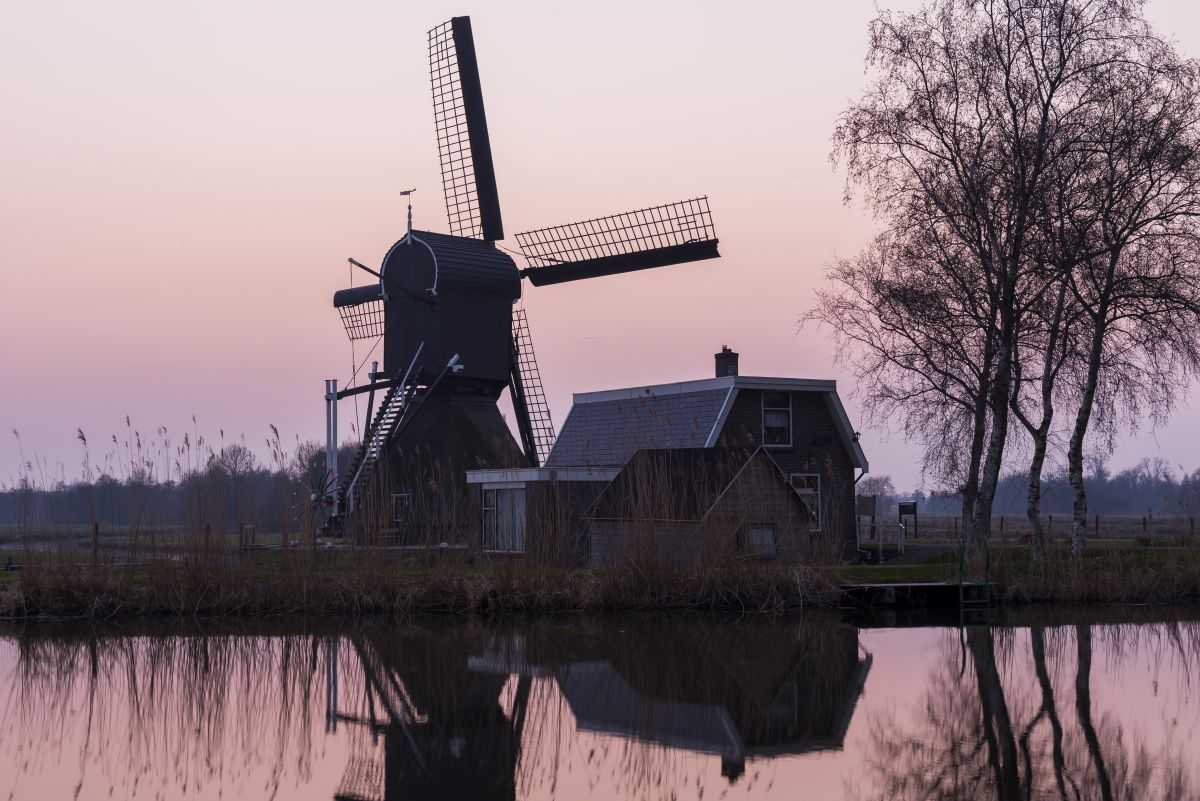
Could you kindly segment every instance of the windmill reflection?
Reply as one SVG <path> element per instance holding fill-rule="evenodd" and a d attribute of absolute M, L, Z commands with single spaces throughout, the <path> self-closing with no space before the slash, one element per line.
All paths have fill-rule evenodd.
<path fill-rule="evenodd" d="M 371 738 L 359 737 L 335 798 L 341 801 L 424 798 L 516 798 L 522 768 L 522 749 L 537 743 L 543 730 L 561 725 L 563 701 L 577 731 L 617 736 L 637 746 L 683 749 L 720 758 L 722 773 L 734 782 L 753 758 L 840 748 L 872 661 L 859 646 L 857 629 L 830 618 L 782 628 L 765 621 L 719 622 L 705 619 L 664 626 L 651 620 L 602 621 L 563 628 L 532 626 L 518 632 L 420 628 L 397 631 L 380 630 L 346 640 L 363 675 L 353 714 L 344 710 L 331 690 L 331 722 L 361 727 Z M 343 706 L 350 693 L 341 687 Z"/>

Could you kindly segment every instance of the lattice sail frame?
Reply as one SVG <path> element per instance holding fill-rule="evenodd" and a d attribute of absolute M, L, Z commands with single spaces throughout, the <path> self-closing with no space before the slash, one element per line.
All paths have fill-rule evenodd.
<path fill-rule="evenodd" d="M 698 242 L 717 241 L 707 196 L 677 202 L 584 221 L 518 233 L 516 237 L 523 255 L 533 269 L 567 263 L 581 262 L 632 254 Z"/>
<path fill-rule="evenodd" d="M 382 299 L 378 299 L 350 306 L 337 307 L 347 334 L 351 341 L 377 338 L 383 335 L 385 330 L 385 318 L 384 303 Z"/>
<path fill-rule="evenodd" d="M 489 139 L 469 18 L 458 17 L 434 28 L 428 33 L 432 97 L 438 148 L 449 227 L 452 235 L 493 240 L 504 239 Z"/>
<path fill-rule="evenodd" d="M 525 446 L 536 459 L 536 466 L 543 466 L 553 447 L 556 436 L 549 406 L 545 394 L 533 347 L 525 309 L 518 308 L 513 311 L 512 325 L 514 368 L 514 405 Z"/>

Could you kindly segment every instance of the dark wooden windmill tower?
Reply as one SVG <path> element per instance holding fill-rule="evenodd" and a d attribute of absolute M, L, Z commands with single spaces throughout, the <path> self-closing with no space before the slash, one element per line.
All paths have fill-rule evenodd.
<path fill-rule="evenodd" d="M 534 287 L 718 257 L 717 241 L 706 197 L 517 234 L 516 239 L 527 266 L 520 268 L 496 243 L 504 233 L 470 20 L 459 16 L 428 32 L 434 113 L 450 235 L 412 229 L 410 206 L 408 232 L 388 250 L 378 270 L 351 261 L 377 279 L 368 285 L 337 292 L 333 298 L 351 340 L 383 340 L 383 368 L 370 371 L 370 382 L 338 391 L 335 382 L 327 382 L 328 460 L 336 476 L 336 400 L 367 392 L 367 424 L 362 446 L 342 485 L 327 493 L 336 520 L 362 509 L 381 481 L 388 483 L 388 515 L 399 524 L 434 486 L 445 509 L 459 506 L 445 482 L 475 468 L 540 466 L 553 444 L 554 434 L 523 311 L 516 308 L 525 277 Z M 513 438 L 496 403 L 507 387 L 510 391 L 522 443 Z"/>

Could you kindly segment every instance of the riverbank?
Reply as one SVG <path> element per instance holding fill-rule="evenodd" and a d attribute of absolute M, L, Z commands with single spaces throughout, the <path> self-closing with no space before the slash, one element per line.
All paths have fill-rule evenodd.
<path fill-rule="evenodd" d="M 637 568 L 601 571 L 522 568 L 518 566 L 418 565 L 387 561 L 372 553 L 343 554 L 336 559 L 286 558 L 277 553 L 260 555 L 231 567 L 189 567 L 165 564 L 114 570 L 47 567 L 5 574 L 0 584 L 0 618 L 75 617 L 92 619 L 146 615 L 241 616 L 297 614 L 506 613 L 611 612 L 661 610 L 765 611 L 805 606 L 836 608 L 840 596 L 836 569 L 799 567 L 782 569 L 757 568 L 652 570 Z"/>
<path fill-rule="evenodd" d="M 218 564 L 188 565 L 170 561 L 94 566 L 74 562 L 37 564 L 0 575 L 0 617 L 12 619 L 58 617 L 93 619 L 163 615 L 247 617 L 292 614 L 373 615 L 403 613 L 483 614 L 502 613 L 597 613 L 643 611 L 775 611 L 790 608 L 834 608 L 847 605 L 846 584 L 958 580 L 957 555 L 949 551 L 904 566 L 783 567 L 743 563 L 733 567 L 657 569 L 635 566 L 606 570 L 532 568 L 516 563 L 473 565 L 451 560 L 422 562 L 390 552 L 350 551 L 331 553 L 275 550 L 240 555 L 239 559 Z M 1032 562 L 1022 549 L 1004 549 L 993 554 L 988 575 L 994 586 L 996 605 L 1173 603 L 1200 600 L 1200 550 L 1189 548 L 1095 549 L 1079 562 L 1057 552 L 1044 562 Z M 966 578 L 983 578 L 982 564 L 967 566 Z"/>

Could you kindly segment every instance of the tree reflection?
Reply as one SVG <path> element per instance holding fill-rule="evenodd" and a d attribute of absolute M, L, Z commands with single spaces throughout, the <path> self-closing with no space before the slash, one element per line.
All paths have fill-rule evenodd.
<path fill-rule="evenodd" d="M 947 641 L 920 704 L 906 720 L 894 710 L 870 721 L 867 771 L 856 791 L 860 797 L 895 799 L 995 799 L 1005 801 L 1040 799 L 1124 799 L 1194 799 L 1192 767 L 1179 752 L 1165 746 L 1154 754 L 1112 716 L 1095 717 L 1091 691 L 1093 636 L 1090 625 L 1052 631 L 1048 650 L 1046 629 L 1028 629 L 1030 664 L 1019 659 L 1017 642 L 1025 638 L 1012 631 L 973 627 L 966 630 L 962 647 L 973 669 L 959 671 L 953 643 Z M 1065 644 L 1072 633 L 1075 645 L 1074 682 L 1056 684 L 1051 665 L 1066 661 Z M 1064 725 L 1056 695 L 1073 694 L 1076 720 Z M 1180 664 L 1190 664 L 1194 654 L 1175 636 Z M 1116 638 L 1127 636 L 1117 627 Z M 1162 633 L 1151 630 L 1150 640 Z"/>

